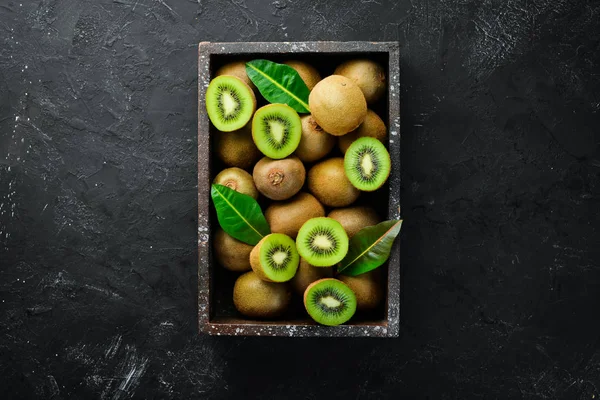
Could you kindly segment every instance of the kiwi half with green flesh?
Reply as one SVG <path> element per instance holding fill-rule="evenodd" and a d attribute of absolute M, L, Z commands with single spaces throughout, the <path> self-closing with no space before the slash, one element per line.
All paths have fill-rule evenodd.
<path fill-rule="evenodd" d="M 293 197 L 286 201 L 278 202 L 273 202 L 265 211 L 265 216 L 272 233 L 282 233 L 296 239 L 298 231 L 305 222 L 311 218 L 322 217 L 326 216 L 324 208 L 315 197 L 308 193 L 300 192 Z"/>
<path fill-rule="evenodd" d="M 351 289 L 344 283 L 339 280 L 331 278 L 326 278 L 316 281 L 309 285 L 304 293 L 304 305 L 309 315 L 317 322 L 324 325 L 335 326 L 345 323 L 352 318 L 356 311 L 357 304 L 355 295 Z"/>
<path fill-rule="evenodd" d="M 246 316 L 254 318 L 273 318 L 281 315 L 287 308 L 290 302 L 291 296 L 291 292 L 286 284 L 268 282 L 260 279 L 255 272 L 251 271 L 242 275 L 236 280 L 233 291 L 233 301 L 235 306 L 238 311 Z"/>
<path fill-rule="evenodd" d="M 324 217 L 319 217 L 310 219 L 302 225 L 296 238 L 296 244 L 297 250 L 301 257 L 313 266 L 322 267 L 332 266 L 341 261 L 347 255 L 349 244 L 349 239 L 341 224 L 333 219 Z"/>
<path fill-rule="evenodd" d="M 256 98 L 251 88 L 240 79 L 234 76 L 223 75 L 215 78 L 211 81 L 206 91 L 206 107 L 209 118 L 215 127 L 219 130 L 225 132 L 230 132 L 241 128 L 249 122 L 256 108 Z"/>
<path fill-rule="evenodd" d="M 250 263 L 253 270 L 261 279 L 272 282 L 284 282 L 290 280 L 296 273 L 299 263 L 299 257 L 294 240 L 285 234 L 273 233 L 264 237 L 254 248 L 250 254 Z"/>
<path fill-rule="evenodd" d="M 291 67 L 298 72 L 298 73 L 309 89 L 312 90 L 317 83 L 322 79 L 319 73 L 315 68 L 308 64 L 304 62 L 295 60 L 287 61 L 286 60 L 285 64 Z"/>
<path fill-rule="evenodd" d="M 303 295 L 307 287 L 312 283 L 320 279 L 333 277 L 333 267 L 314 267 L 305 260 L 301 258 L 299 266 L 295 276 L 291 279 L 290 283 L 294 291 L 299 294 Z"/>
<path fill-rule="evenodd" d="M 322 161 L 314 165 L 308 172 L 308 187 L 310 191 L 323 205 L 333 207 L 344 207 L 349 205 L 356 201 L 361 192 L 352 185 L 346 175 L 344 168 L 344 160 L 340 156 Z"/>
<path fill-rule="evenodd" d="M 249 245 L 238 240 L 229 235 L 223 230 L 219 228 L 215 233 L 213 245 L 217 262 L 225 268 L 231 271 L 240 272 L 251 270 L 250 259 L 250 254 L 254 246 Z"/>
<path fill-rule="evenodd" d="M 356 83 L 363 93 L 367 103 L 371 104 L 380 99 L 385 92 L 386 88 L 386 80 L 385 71 L 381 65 L 371 60 L 363 59 L 358 59 L 345 62 L 336 68 L 335 74 L 344 76 Z"/>
<path fill-rule="evenodd" d="M 351 183 L 358 189 L 364 191 L 373 191 L 381 187 L 386 181 L 389 176 L 391 168 L 391 162 L 389 154 L 384 145 L 376 139 L 369 137 L 364 137 L 356 140 L 347 150 L 344 159 L 344 167 L 347 176 Z"/>
<path fill-rule="evenodd" d="M 332 75 L 320 81 L 309 94 L 309 107 L 313 116 L 319 125 L 327 132 L 333 135 L 338 136 L 344 135 L 356 129 L 363 121 L 367 112 L 367 104 L 363 94 L 359 87 L 351 80 L 345 77 L 338 75 Z"/>
<path fill-rule="evenodd" d="M 312 115 L 306 115 L 301 117 L 302 135 L 298 146 L 294 154 L 300 158 L 304 162 L 314 162 L 326 156 L 333 148 L 335 144 L 336 138 L 323 130 L 316 122 Z"/>
<path fill-rule="evenodd" d="M 375 210 L 370 207 L 362 206 L 354 206 L 356 207 L 351 207 L 335 209 L 329 213 L 328 217 L 334 219 L 340 223 L 350 238 L 362 229 L 362 228 L 378 224 L 381 220 L 375 211 Z"/>
<path fill-rule="evenodd" d="M 258 191 L 255 186 L 252 176 L 248 172 L 236 167 L 228 168 L 220 172 L 214 179 L 213 183 L 229 187 L 231 189 L 235 190 L 240 193 L 248 195 L 255 199 L 258 199 Z"/>
<path fill-rule="evenodd" d="M 216 135 L 215 147 L 214 149 L 218 157 L 223 161 L 225 165 L 232 167 L 238 167 L 242 169 L 247 169 L 253 166 L 262 155 L 254 143 L 251 132 L 251 124 L 247 124 L 241 129 L 223 134 Z"/>
<path fill-rule="evenodd" d="M 357 139 L 361 137 L 373 137 L 384 143 L 387 137 L 387 130 L 384 122 L 376 113 L 371 110 L 368 110 L 364 122 L 355 130 L 343 136 L 339 137 L 338 141 L 338 145 L 343 154 L 345 153 L 348 147 Z"/>
<path fill-rule="evenodd" d="M 248 76 L 246 70 L 246 61 L 236 61 L 226 64 L 221 67 L 216 71 L 215 76 L 228 75 L 235 76 L 243 81 L 254 91 L 256 90 L 256 87 Z"/>
<path fill-rule="evenodd" d="M 377 269 L 354 277 L 342 275 L 338 276 L 338 279 L 345 283 L 355 293 L 358 310 L 370 310 L 375 308 L 380 305 L 384 297 L 384 289 L 379 269 Z"/>
<path fill-rule="evenodd" d="M 260 193 L 273 200 L 285 200 L 295 195 L 302 187 L 305 181 L 306 173 L 304 166 L 300 160 L 294 156 L 283 159 L 275 160 L 265 157 L 258 161 L 253 170 L 253 177 L 256 187 Z"/>
<path fill-rule="evenodd" d="M 301 122 L 298 113 L 286 104 L 269 104 L 258 109 L 254 115 L 252 122 L 252 133 L 253 139 L 257 147 L 264 155 L 273 159 L 279 159 L 287 157 L 295 151 L 300 141 L 302 134 Z"/>

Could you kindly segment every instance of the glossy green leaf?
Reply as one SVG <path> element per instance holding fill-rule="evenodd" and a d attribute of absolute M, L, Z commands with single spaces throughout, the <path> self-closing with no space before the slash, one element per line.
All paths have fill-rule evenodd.
<path fill-rule="evenodd" d="M 256 200 L 249 196 L 238 192 L 225 186 L 214 183 L 211 187 L 211 196 L 216 210 L 219 223 L 222 229 L 231 236 L 245 243 L 252 245 L 256 245 L 262 238 L 270 233 L 270 229 L 259 205 Z"/>
<path fill-rule="evenodd" d="M 308 99 L 310 91 L 298 73 L 288 65 L 275 63 L 267 60 L 259 59 L 246 63 L 246 73 L 266 100 L 272 103 L 280 103 L 287 104 L 299 113 L 309 113 Z"/>
<path fill-rule="evenodd" d="M 401 229 L 402 220 L 388 220 L 380 223 L 374 226 L 363 228 L 350 239 L 349 250 L 346 256 L 338 265 L 338 273 L 350 276 L 356 276 L 370 271 L 385 263 L 389 257 L 394 241 Z"/>

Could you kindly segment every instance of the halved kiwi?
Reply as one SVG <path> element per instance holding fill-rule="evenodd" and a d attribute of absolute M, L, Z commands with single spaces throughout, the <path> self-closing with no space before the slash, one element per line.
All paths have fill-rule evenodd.
<path fill-rule="evenodd" d="M 385 124 L 381 118 L 372 110 L 368 110 L 364 121 L 357 129 L 343 136 L 339 137 L 338 141 L 338 145 L 343 154 L 345 153 L 350 145 L 358 138 L 367 136 L 376 138 L 377 139 L 384 143 L 387 136 L 387 129 Z"/>
<path fill-rule="evenodd" d="M 355 295 L 351 289 L 345 284 L 337 279 L 330 278 L 326 278 L 316 281 L 309 285 L 304 293 L 304 305 L 309 315 L 317 322 L 324 325 L 335 326 L 342 324 L 350 320 L 356 311 L 357 304 Z"/>
<path fill-rule="evenodd" d="M 341 224 L 333 219 L 324 217 L 311 218 L 301 226 L 296 239 L 296 247 L 301 257 L 314 266 L 325 267 L 334 265 L 343 259 L 346 255 L 348 251 L 349 241 L 348 237 Z"/>
<path fill-rule="evenodd" d="M 260 279 L 255 272 L 251 271 L 242 275 L 236 280 L 233 291 L 233 301 L 236 308 L 239 312 L 249 317 L 260 318 L 271 318 L 279 316 L 286 310 L 291 298 L 291 293 L 288 286 L 285 284 L 269 282 Z"/>
<path fill-rule="evenodd" d="M 209 118 L 215 127 L 220 131 L 227 132 L 233 131 L 242 128 L 251 118 L 256 108 L 256 98 L 251 88 L 240 79 L 234 76 L 224 75 L 215 78 L 211 81 L 206 91 L 206 107 Z"/>
<path fill-rule="evenodd" d="M 217 155 L 227 166 L 247 169 L 254 165 L 262 155 L 254 143 L 251 132 L 251 124 L 249 123 L 240 129 L 224 134 L 216 135 L 215 150 Z"/>
<path fill-rule="evenodd" d="M 254 248 L 250 254 L 250 263 L 253 270 L 261 279 L 271 282 L 284 282 L 290 280 L 296 273 L 299 262 L 299 257 L 294 240 L 285 234 L 273 233 L 264 237 Z"/>
<path fill-rule="evenodd" d="M 254 142 L 260 151 L 265 155 L 273 159 L 279 159 L 284 158 L 293 153 L 298 146 L 302 135 L 301 121 L 297 112 L 286 104 L 269 104 L 258 109 L 254 115 L 252 122 L 252 134 Z"/>
<path fill-rule="evenodd" d="M 304 184 L 306 173 L 305 168 L 301 161 L 294 155 L 284 159 L 274 160 L 264 156 L 255 166 L 253 172 L 253 176 L 254 182 L 258 190 L 265 196 L 273 200 L 284 200 L 289 198 L 296 194 Z"/>
<path fill-rule="evenodd" d="M 220 172 L 213 181 L 213 183 L 226 186 L 240 193 L 248 195 L 255 199 L 258 199 L 258 190 L 257 190 L 252 177 L 248 172 L 236 167 L 228 168 Z"/>
<path fill-rule="evenodd" d="M 379 140 L 369 137 L 364 137 L 356 140 L 348 149 L 344 158 L 344 167 L 346 175 L 354 187 L 363 191 L 373 191 L 381 187 L 386 181 L 389 176 L 391 169 L 391 162 L 389 154 L 386 148 Z"/>

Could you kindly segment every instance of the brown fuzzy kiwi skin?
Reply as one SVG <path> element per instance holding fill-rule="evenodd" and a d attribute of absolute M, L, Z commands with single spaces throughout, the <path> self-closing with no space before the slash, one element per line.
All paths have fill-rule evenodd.
<path fill-rule="evenodd" d="M 320 162 L 314 165 L 308 172 L 308 187 L 310 191 L 323 205 L 331 207 L 344 207 L 349 205 L 356 201 L 361 192 L 351 184 L 345 173 L 344 166 L 344 160 L 340 157 L 335 157 Z"/>
<path fill-rule="evenodd" d="M 300 192 L 286 201 L 272 203 L 265 211 L 265 217 L 273 233 L 282 233 L 295 239 L 299 230 L 304 223 L 312 218 L 325 216 L 325 209 L 321 204 L 313 195 L 304 192 Z"/>
<path fill-rule="evenodd" d="M 359 87 L 351 80 L 345 77 L 338 75 L 331 75 L 318 83 L 309 94 L 309 107 L 313 116 L 317 122 L 324 130 L 333 135 L 338 136 L 344 135 L 358 128 L 365 118 L 367 111 L 367 104 L 363 94 Z"/>
<path fill-rule="evenodd" d="M 299 266 L 295 276 L 291 279 L 290 283 L 294 291 L 302 296 L 306 289 L 311 283 L 324 278 L 333 278 L 333 267 L 316 267 L 308 263 L 308 262 L 301 258 Z"/>
<path fill-rule="evenodd" d="M 308 64 L 304 62 L 295 60 L 285 61 L 285 64 L 291 67 L 298 72 L 298 73 L 309 89 L 312 90 L 317 83 L 322 79 L 319 73 L 315 68 Z"/>
<path fill-rule="evenodd" d="M 248 76 L 246 72 L 246 61 L 236 61 L 226 64 L 221 67 L 216 71 L 215 76 L 227 75 L 234 76 L 240 79 L 250 87 L 252 91 L 256 91 L 256 87 Z"/>
<path fill-rule="evenodd" d="M 245 170 L 235 167 L 231 167 L 220 172 L 213 181 L 213 183 L 222 185 L 241 193 L 253 197 L 251 198 L 257 199 L 259 194 L 254 184 L 252 176 Z"/>
<path fill-rule="evenodd" d="M 215 257 L 218 263 L 230 271 L 239 272 L 249 271 L 251 269 L 250 260 L 250 254 L 253 248 L 253 247 L 234 238 L 221 229 L 218 229 L 215 233 L 213 244 Z"/>
<path fill-rule="evenodd" d="M 220 132 L 214 135 L 216 138 L 215 151 L 218 157 L 222 160 L 224 164 L 230 167 L 237 167 L 243 169 L 248 169 L 253 166 L 262 154 L 255 144 L 252 137 L 251 130 L 251 122 L 242 128 L 236 131 L 224 133 Z"/>
<path fill-rule="evenodd" d="M 349 78 L 359 86 L 368 104 L 371 104 L 380 99 L 386 90 L 386 80 L 385 71 L 382 66 L 372 60 L 362 59 L 358 59 L 345 62 L 337 67 L 334 73 Z"/>
<path fill-rule="evenodd" d="M 336 138 L 323 130 L 317 123 L 312 115 L 306 115 L 301 117 L 302 131 L 302 136 L 299 145 L 295 151 L 294 154 L 304 162 L 314 162 L 326 156 L 333 148 L 335 146 Z"/>
<path fill-rule="evenodd" d="M 363 123 L 355 130 L 345 135 L 338 138 L 338 145 L 342 153 L 345 153 L 349 146 L 358 138 L 367 136 L 375 138 L 385 144 L 387 136 L 387 129 L 385 124 L 381 118 L 373 111 L 369 109 Z"/>
<path fill-rule="evenodd" d="M 328 217 L 338 221 L 342 226 L 350 239 L 353 236 L 364 227 L 372 226 L 378 224 L 381 220 L 375 211 L 375 210 L 370 207 L 362 206 L 354 206 L 356 207 L 351 207 L 335 209 L 329 213 Z"/>
<path fill-rule="evenodd" d="M 239 276 L 235 283 L 233 293 L 233 299 L 235 307 L 238 311 L 246 316 L 256 318 L 273 318 L 281 315 L 287 308 L 290 302 L 291 296 L 291 292 L 287 284 L 283 283 L 279 283 L 267 282 L 259 278 L 255 272 L 251 271 Z"/>
<path fill-rule="evenodd" d="M 306 175 L 305 167 L 298 157 L 294 156 L 288 156 L 287 158 L 276 160 L 266 157 L 264 157 L 256 163 L 253 172 L 253 178 L 258 191 L 267 197 L 273 200 L 285 200 L 295 195 L 301 189 L 304 184 Z"/>
<path fill-rule="evenodd" d="M 381 275 L 379 270 L 377 269 L 354 277 L 341 275 L 336 278 L 343 282 L 350 287 L 355 294 L 357 302 L 357 310 L 372 310 L 382 303 L 384 295 L 384 289 Z"/>

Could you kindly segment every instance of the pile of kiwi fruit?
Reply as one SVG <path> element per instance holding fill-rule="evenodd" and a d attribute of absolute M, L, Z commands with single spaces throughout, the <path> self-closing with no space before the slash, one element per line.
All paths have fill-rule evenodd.
<path fill-rule="evenodd" d="M 318 70 L 304 61 L 283 61 L 295 70 L 310 90 L 308 101 L 311 114 L 300 114 L 287 104 L 268 104 L 247 75 L 245 61 L 231 62 L 218 69 L 206 92 L 206 107 L 209 118 L 216 129 L 213 151 L 224 166 L 212 181 L 259 200 L 272 233 L 253 246 L 235 239 L 220 228 L 213 235 L 214 257 L 224 268 L 238 274 L 233 289 L 233 304 L 239 313 L 253 319 L 271 319 L 287 315 L 295 296 L 312 319 L 323 325 L 338 325 L 348 322 L 356 312 L 369 312 L 382 306 L 385 295 L 385 276 L 379 269 L 353 277 L 337 274 L 336 265 L 347 255 L 350 238 L 363 228 L 382 222 L 367 194 L 382 188 L 390 173 L 391 161 L 386 147 L 387 131 L 385 123 L 374 109 L 385 109 L 386 78 L 384 68 L 377 62 L 365 58 L 342 62 L 323 79 Z"/>

